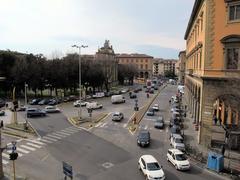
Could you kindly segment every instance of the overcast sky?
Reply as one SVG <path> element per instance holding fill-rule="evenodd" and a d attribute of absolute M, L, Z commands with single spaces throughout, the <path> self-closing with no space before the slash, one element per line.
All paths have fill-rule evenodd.
<path fill-rule="evenodd" d="M 102 46 L 105 40 L 108 39 L 113 47 L 116 53 L 144 53 L 155 57 L 170 58 L 177 58 L 179 51 L 185 48 L 184 34 L 191 12 L 194 0 L 99 0 L 0 0 L 0 49 L 3 50 L 10 49 L 10 50 L 37 54 L 41 53 L 50 58 L 57 55 L 75 52 L 71 45 L 76 44 L 82 44 L 90 46 L 82 50 L 82 54 L 94 54 L 98 48 Z"/>

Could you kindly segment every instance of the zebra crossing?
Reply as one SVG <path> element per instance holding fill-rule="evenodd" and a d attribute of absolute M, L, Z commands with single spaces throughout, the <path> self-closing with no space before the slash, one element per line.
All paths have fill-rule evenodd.
<path fill-rule="evenodd" d="M 58 141 L 82 130 L 78 128 L 72 126 L 46 135 L 41 138 L 37 139 L 25 139 L 20 142 L 17 145 L 17 149 L 18 157 L 21 157 L 26 155 L 32 152 L 36 151 L 44 146 L 45 146 L 48 144 L 50 144 Z M 2 161 L 3 165 L 8 165 L 9 163 L 9 154 L 13 151 L 11 150 L 6 150 L 2 152 Z"/>
<path fill-rule="evenodd" d="M 95 127 L 102 128 L 107 128 L 111 126 L 114 126 L 112 127 L 117 126 L 121 126 L 123 128 L 127 128 L 127 123 L 121 124 L 123 123 L 110 121 L 108 122 L 102 122 L 98 123 Z"/>

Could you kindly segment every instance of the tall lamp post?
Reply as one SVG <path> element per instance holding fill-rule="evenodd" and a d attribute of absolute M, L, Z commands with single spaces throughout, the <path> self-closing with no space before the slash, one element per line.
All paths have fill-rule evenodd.
<path fill-rule="evenodd" d="M 25 81 L 24 88 L 25 86 L 25 108 L 27 105 L 27 91 L 28 85 Z"/>
<path fill-rule="evenodd" d="M 79 52 L 79 102 L 80 100 L 79 114 L 78 114 L 79 116 L 79 120 L 81 120 L 82 116 L 81 100 L 81 48 L 86 48 L 89 46 L 83 45 L 79 45 L 81 46 L 75 45 L 71 45 L 73 46 L 71 47 L 78 48 Z"/>

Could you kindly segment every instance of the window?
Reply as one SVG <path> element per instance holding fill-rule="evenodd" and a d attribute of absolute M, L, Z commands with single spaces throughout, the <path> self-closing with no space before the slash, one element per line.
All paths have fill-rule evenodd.
<path fill-rule="evenodd" d="M 148 59 L 145 59 L 146 64 L 148 61 Z"/>
<path fill-rule="evenodd" d="M 138 59 L 136 59 L 136 63 L 138 63 Z"/>
<path fill-rule="evenodd" d="M 143 59 L 141 59 L 141 62 L 143 62 Z"/>
<path fill-rule="evenodd" d="M 148 65 L 146 63 L 145 68 L 146 69 L 148 69 Z"/>
<path fill-rule="evenodd" d="M 129 61 L 127 58 L 126 62 L 128 63 Z"/>
<path fill-rule="evenodd" d="M 238 64 L 240 60 L 239 61 L 240 55 L 239 53 L 240 49 L 240 48 L 227 48 L 226 55 L 226 68 L 229 69 L 238 69 Z"/>
<path fill-rule="evenodd" d="M 200 60 L 199 58 L 200 70 L 202 67 L 202 51 L 200 51 Z"/>
<path fill-rule="evenodd" d="M 229 8 L 229 21 L 237 21 L 235 20 L 239 21 L 238 20 L 240 21 L 240 4 L 232 4 L 234 5 L 230 5 Z"/>
<path fill-rule="evenodd" d="M 141 63 L 140 68 L 143 69 L 143 64 L 142 65 Z"/>

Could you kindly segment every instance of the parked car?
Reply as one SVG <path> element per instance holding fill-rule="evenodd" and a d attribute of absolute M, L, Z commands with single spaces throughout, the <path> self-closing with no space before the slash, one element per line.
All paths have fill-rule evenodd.
<path fill-rule="evenodd" d="M 45 109 L 46 112 L 49 113 L 56 113 L 61 112 L 60 109 L 55 106 L 46 106 Z"/>
<path fill-rule="evenodd" d="M 137 144 L 142 147 L 150 145 L 150 132 L 145 130 L 141 130 L 138 135 L 137 138 Z"/>
<path fill-rule="evenodd" d="M 151 155 L 144 155 L 140 157 L 138 163 L 138 169 L 142 171 L 143 175 L 145 176 L 147 180 L 164 180 L 165 178 L 165 174 L 162 167 L 156 159 Z"/>
<path fill-rule="evenodd" d="M 174 149 L 178 149 L 182 151 L 185 151 L 185 146 L 184 141 L 182 136 L 178 134 L 173 134 L 170 139 L 170 145 L 173 146 Z"/>
<path fill-rule="evenodd" d="M 25 105 L 21 105 L 15 110 L 18 111 L 26 111 L 27 107 Z"/>
<path fill-rule="evenodd" d="M 27 112 L 27 117 L 42 116 L 46 116 L 46 112 L 43 110 L 36 108 L 28 108 L 26 114 Z"/>
<path fill-rule="evenodd" d="M 43 99 L 38 98 L 37 99 L 33 99 L 30 103 L 30 105 L 36 105 Z"/>
<path fill-rule="evenodd" d="M 0 116 L 4 116 L 5 115 L 5 111 L 4 110 L 0 110 Z"/>
<path fill-rule="evenodd" d="M 120 121 L 125 118 L 124 117 L 123 113 L 119 112 L 114 112 L 116 113 L 113 113 L 112 117 L 112 121 Z"/>
<path fill-rule="evenodd" d="M 149 90 L 150 95 L 151 94 L 154 94 L 154 89 L 153 88 Z"/>
<path fill-rule="evenodd" d="M 156 120 L 154 124 L 155 129 L 156 128 L 163 129 L 164 127 L 164 120 L 163 116 L 159 116 Z"/>
<path fill-rule="evenodd" d="M 181 134 L 179 135 L 183 134 L 181 132 L 181 127 L 176 125 L 173 125 L 170 129 L 170 139 L 173 135 L 174 134 Z"/>
<path fill-rule="evenodd" d="M 87 102 L 86 107 L 88 109 L 99 109 L 103 108 L 103 105 L 97 102 Z"/>
<path fill-rule="evenodd" d="M 133 99 L 137 98 L 137 95 L 132 93 L 131 92 L 130 98 Z"/>
<path fill-rule="evenodd" d="M 147 88 L 145 91 L 145 93 L 149 93 L 150 89 Z"/>
<path fill-rule="evenodd" d="M 175 167 L 178 170 L 189 170 L 190 168 L 190 164 L 187 158 L 183 152 L 177 149 L 169 149 L 167 153 L 167 161 L 171 162 Z"/>
<path fill-rule="evenodd" d="M 154 104 L 154 106 L 152 107 L 155 111 L 159 111 L 159 105 L 158 104 Z"/>
<path fill-rule="evenodd" d="M 155 110 L 153 108 L 149 108 L 147 112 L 147 116 L 154 116 L 155 112 L 154 114 Z"/>
<path fill-rule="evenodd" d="M 121 93 L 127 93 L 129 90 L 129 88 L 125 88 L 121 90 Z"/>
<path fill-rule="evenodd" d="M 50 99 L 48 105 L 56 105 L 60 103 L 60 101 L 61 100 L 57 99 L 53 98 L 55 99 Z"/>
<path fill-rule="evenodd" d="M 39 102 L 38 101 L 38 105 L 46 105 L 50 102 L 49 99 L 44 99 Z"/>
<path fill-rule="evenodd" d="M 158 90 L 158 88 L 156 84 L 154 87 L 154 90 Z"/>
<path fill-rule="evenodd" d="M 80 105 L 81 103 L 81 106 L 86 106 L 87 104 L 87 102 L 86 101 L 82 101 L 80 102 L 80 100 L 78 100 L 74 102 L 73 105 L 75 107 L 80 107 Z"/>

